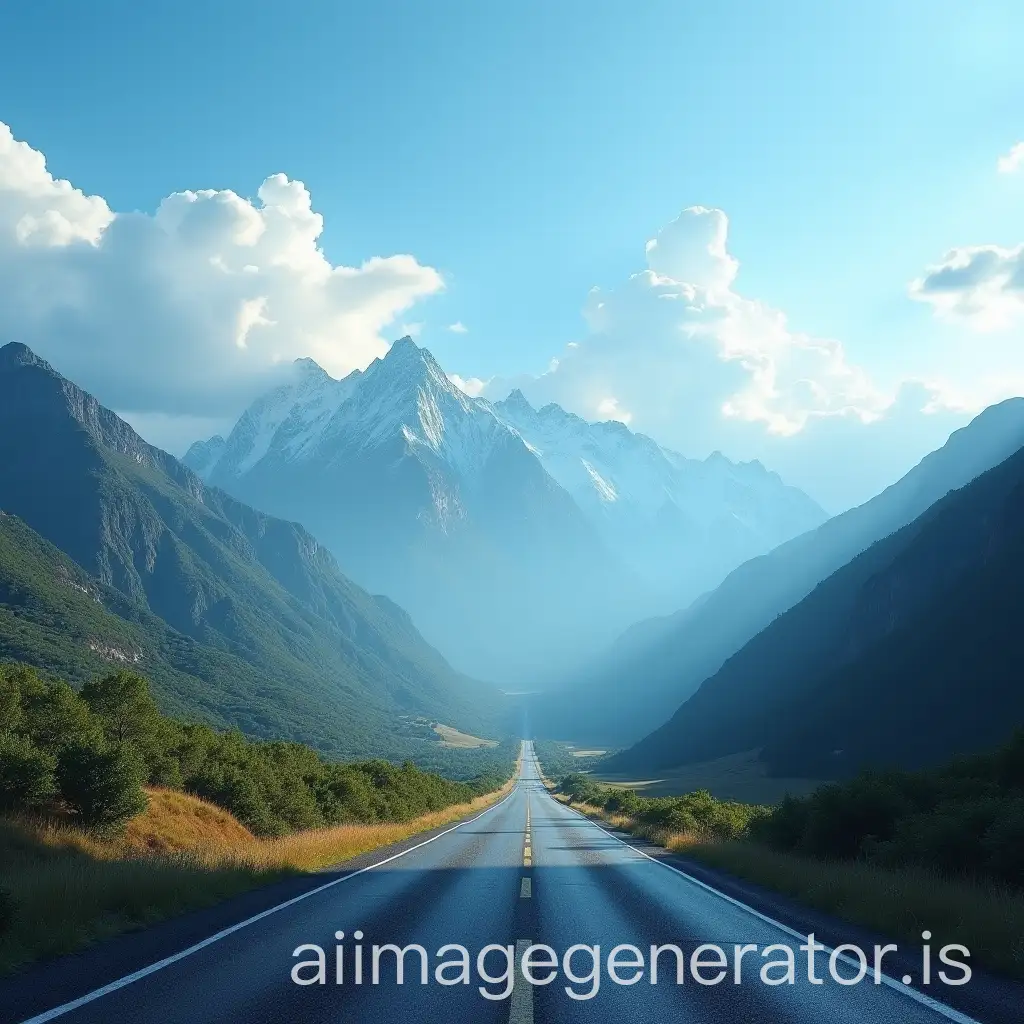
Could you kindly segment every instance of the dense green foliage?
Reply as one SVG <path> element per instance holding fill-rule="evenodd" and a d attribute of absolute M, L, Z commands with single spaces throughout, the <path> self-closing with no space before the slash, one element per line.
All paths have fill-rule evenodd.
<path fill-rule="evenodd" d="M 553 780 L 557 780 L 581 770 L 581 759 L 576 757 L 572 748 L 566 744 L 553 741 L 534 739 L 534 751 L 546 777 Z M 599 761 L 600 757 L 587 757 L 586 762 L 587 768 L 593 768 Z"/>
<path fill-rule="evenodd" d="M 850 781 L 825 785 L 804 799 L 788 799 L 753 824 L 751 836 L 779 850 L 797 852 L 824 859 L 858 859 L 889 866 L 922 866 L 956 874 L 975 874 L 1024 887 L 1024 730 L 1008 745 L 994 753 L 963 760 L 942 769 L 916 773 L 865 773 Z"/>
<path fill-rule="evenodd" d="M 56 793 L 56 759 L 50 754 L 34 746 L 27 736 L 0 733 L 0 813 L 40 807 Z"/>
<path fill-rule="evenodd" d="M 0 936 L 7 930 L 14 918 L 15 908 L 14 900 L 12 896 L 6 889 L 0 888 Z"/>
<path fill-rule="evenodd" d="M 220 732 L 207 725 L 185 722 L 160 714 L 144 678 L 124 670 L 89 680 L 79 694 L 65 682 L 47 680 L 27 666 L 0 665 L 0 801 L 4 810 L 64 809 L 86 827 L 116 827 L 145 807 L 145 783 L 184 789 L 228 809 L 257 835 L 267 836 L 347 822 L 405 821 L 429 811 L 438 810 L 495 788 L 512 775 L 513 754 L 509 746 L 492 750 L 487 773 L 469 782 L 454 781 L 421 771 L 409 762 L 399 767 L 381 759 L 347 764 L 328 762 L 310 747 L 290 742 L 249 740 L 236 730 Z"/>
<path fill-rule="evenodd" d="M 486 737 L 499 731 L 498 693 L 455 672 L 422 638 L 405 612 L 386 599 L 368 594 L 343 575 L 330 553 L 300 526 L 267 516 L 206 485 L 176 459 L 146 444 L 129 426 L 20 345 L 0 348 L 0 511 L 0 574 L 0 659 L 27 662 L 77 684 L 121 664 L 149 677 L 163 712 L 198 718 L 251 735 L 307 743 L 332 757 L 436 758 L 435 743 L 402 735 L 402 716 L 422 716 Z"/>
<path fill-rule="evenodd" d="M 644 830 L 671 834 L 684 833 L 706 839 L 738 839 L 746 836 L 756 820 L 767 813 L 766 809 L 758 806 L 716 799 L 706 789 L 675 797 L 643 797 L 634 790 L 601 785 L 584 773 L 574 773 L 563 777 L 558 787 L 572 802 L 596 806 L 609 813 L 625 815 Z"/>

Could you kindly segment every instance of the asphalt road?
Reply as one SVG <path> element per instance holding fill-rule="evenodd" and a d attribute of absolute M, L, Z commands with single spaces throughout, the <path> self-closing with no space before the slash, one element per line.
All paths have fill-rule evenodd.
<path fill-rule="evenodd" d="M 291 1024 L 460 1021 L 521 1024 L 570 1021 L 691 1022 L 698 1024 L 925 1024 L 976 1020 L 893 981 L 842 986 L 829 977 L 827 950 L 816 955 L 820 986 L 808 982 L 802 935 L 626 843 L 554 800 L 540 783 L 530 744 L 525 745 L 521 777 L 509 797 L 479 816 L 382 861 L 299 893 L 283 906 L 262 908 L 257 919 L 240 919 L 139 970 L 134 980 L 123 978 L 54 1006 L 40 990 L 32 995 L 47 1009 L 1 1020 L 65 1021 L 69 1024 Z M 477 953 L 490 943 L 513 947 L 519 956 L 530 943 L 547 943 L 560 959 L 573 944 L 600 945 L 602 965 L 598 990 L 592 999 L 572 999 L 565 987 L 581 995 L 593 990 L 593 981 L 569 982 L 560 963 L 557 977 L 547 986 L 532 986 L 519 975 L 509 997 L 491 1002 L 478 993 Z M 614 984 L 604 966 L 611 949 L 620 944 L 636 945 L 646 960 L 642 977 L 634 986 Z M 691 976 L 690 955 L 702 943 L 716 943 L 728 954 L 727 976 L 718 984 L 702 985 Z M 372 944 L 423 945 L 430 983 L 421 985 L 419 954 L 406 953 L 404 985 L 396 984 L 394 955 L 381 956 L 379 984 L 372 984 Z M 762 949 L 781 944 L 795 950 L 795 983 L 770 986 L 761 982 Z M 326 963 L 325 984 L 299 985 L 292 980 L 293 965 L 316 958 L 309 950 L 296 957 L 292 953 L 307 943 L 323 947 Z M 434 971 L 443 960 L 456 963 L 444 976 L 459 981 L 458 952 L 436 953 L 450 943 L 468 949 L 470 984 L 439 985 Z M 675 943 L 685 954 L 683 984 L 677 984 L 674 953 L 660 956 L 658 983 L 650 983 L 650 946 Z M 505 955 L 494 952 L 484 964 L 495 981 L 489 992 L 504 990 Z M 579 980 L 590 974 L 591 953 L 577 952 L 571 963 Z M 758 946 L 741 960 L 741 984 L 735 984 L 735 946 Z M 363 946 L 363 984 L 355 984 L 355 945 Z M 345 950 L 343 982 L 337 983 L 337 947 Z M 46 973 L 25 975 L 24 985 L 40 984 Z M 697 971 L 711 979 L 722 969 L 710 965 Z M 846 961 L 837 968 L 847 978 L 856 966 Z M 300 977 L 316 977 L 316 965 L 300 969 Z M 943 999 L 943 986 L 934 984 L 931 996 Z M 637 974 L 623 966 L 620 979 Z"/>

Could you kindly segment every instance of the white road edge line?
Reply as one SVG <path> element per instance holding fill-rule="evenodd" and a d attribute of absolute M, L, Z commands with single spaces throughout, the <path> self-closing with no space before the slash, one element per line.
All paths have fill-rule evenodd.
<path fill-rule="evenodd" d="M 222 930 L 179 952 L 114 981 L 82 996 L 25 1020 L 20 1024 L 43 1024 L 130 985 L 203 949 L 259 921 L 344 882 L 389 863 L 425 846 L 499 808 L 517 792 L 521 782 L 517 781 L 516 786 L 499 802 L 442 832 L 407 849 L 310 890 Z"/>
<path fill-rule="evenodd" d="M 510 999 L 509 1018 L 509 1024 L 534 1024 L 534 987 L 522 974 L 520 970 L 514 974 L 513 987 Z M 517 965 L 521 964 L 524 953 L 532 944 L 532 940 L 526 939 L 520 939 L 516 941 L 515 961 Z"/>
<path fill-rule="evenodd" d="M 601 825 L 578 810 L 558 801 L 553 801 L 560 806 L 564 807 L 588 821 L 611 838 L 648 860 L 672 871 L 699 887 L 792 937 L 802 941 L 808 937 L 705 883 L 681 869 L 659 858 L 653 857 L 610 832 Z M 909 998 L 958 1024 L 980 1024 L 980 1022 L 922 993 L 891 978 L 883 973 L 880 982 L 898 993 Z M 844 954 L 837 958 L 859 970 L 860 964 Z M 830 954 L 834 951 L 832 947 L 824 946 L 824 950 Z"/>

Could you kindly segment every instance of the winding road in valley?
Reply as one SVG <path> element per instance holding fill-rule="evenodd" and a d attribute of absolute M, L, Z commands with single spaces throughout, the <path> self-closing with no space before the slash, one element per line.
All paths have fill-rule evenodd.
<path fill-rule="evenodd" d="M 614 835 L 552 798 L 542 784 L 531 743 L 525 743 L 518 781 L 504 800 L 468 821 L 369 858 L 360 866 L 275 888 L 277 903 L 240 900 L 157 928 L 120 939 L 0 984 L 0 1020 L 39 1023 L 56 1019 L 69 1024 L 265 1024 L 487 1022 L 498 1024 L 565 1021 L 692 1022 L 703 1024 L 931 1024 L 979 1020 L 942 1002 L 951 991 L 936 983 L 928 996 L 891 978 L 846 986 L 829 978 L 829 950 L 816 954 L 819 985 L 808 982 L 803 935 L 659 857 L 642 844 Z M 552 946 L 560 960 L 557 977 L 547 986 L 531 985 L 518 972 L 509 996 L 491 1002 L 478 992 L 477 953 L 490 943 L 512 948 L 520 958 L 529 945 Z M 569 983 L 560 958 L 575 943 L 601 947 L 600 986 L 592 999 L 573 999 L 566 991 L 589 993 L 593 982 Z M 703 942 L 721 946 L 729 958 L 726 977 L 718 984 L 702 985 L 690 973 L 690 953 Z M 795 984 L 767 985 L 760 980 L 761 950 L 782 944 L 796 951 Z M 404 984 L 397 985 L 394 954 L 381 954 L 379 984 L 370 984 L 372 944 L 421 945 L 427 953 L 429 984 L 420 984 L 420 954 L 406 951 Z M 621 944 L 635 945 L 646 960 L 641 978 L 633 985 L 614 984 L 605 968 L 609 951 Z M 454 962 L 445 977 L 459 979 L 459 954 L 436 955 L 441 946 L 465 946 L 471 958 L 469 984 L 441 985 L 435 978 L 438 963 Z M 657 984 L 651 982 L 650 947 L 677 944 L 685 954 L 683 984 L 677 984 L 675 954 L 661 954 Z M 317 977 L 315 952 L 292 953 L 301 946 L 320 946 L 326 954 L 325 984 L 296 985 L 292 967 L 303 961 L 300 977 Z M 485 963 L 491 976 L 501 979 L 505 955 L 493 950 Z M 580 950 L 571 962 L 578 979 L 590 973 L 590 955 Z M 355 945 L 363 946 L 363 984 L 355 984 Z M 757 946 L 741 958 L 741 984 L 735 978 L 735 946 Z M 344 978 L 337 984 L 337 947 L 344 949 Z M 703 977 L 719 974 L 710 953 Z M 853 961 L 837 965 L 845 977 L 855 973 Z M 628 979 L 638 970 L 622 966 L 618 976 Z M 195 931 L 206 920 L 209 934 Z M 501 993 L 502 982 L 487 987 Z"/>

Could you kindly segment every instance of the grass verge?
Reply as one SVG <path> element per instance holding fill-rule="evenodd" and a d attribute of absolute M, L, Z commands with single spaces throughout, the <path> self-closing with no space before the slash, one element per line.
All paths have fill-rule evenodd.
<path fill-rule="evenodd" d="M 972 964 L 1024 979 L 1024 893 L 1009 887 L 965 877 L 951 877 L 918 868 L 887 868 L 856 861 L 826 861 L 776 851 L 746 840 L 709 840 L 689 833 L 670 833 L 641 826 L 629 817 L 586 804 L 573 804 L 577 809 L 616 828 L 638 835 L 667 849 L 791 897 L 802 903 L 906 943 L 920 944 L 922 930 L 931 930 L 934 949 L 951 942 L 965 945 L 970 951 Z"/>
<path fill-rule="evenodd" d="M 288 875 L 321 869 L 450 823 L 494 804 L 510 790 L 514 780 L 493 793 L 400 823 L 339 826 L 258 840 L 226 811 L 175 790 L 149 790 L 149 808 L 130 823 L 122 838 L 106 840 L 66 826 L 23 819 L 0 821 L 0 974 L 12 972 L 32 962 L 72 952 L 114 934 L 141 927 L 191 909 L 207 906 Z M 8 894 L 12 911 L 4 922 L 4 891 Z"/>

